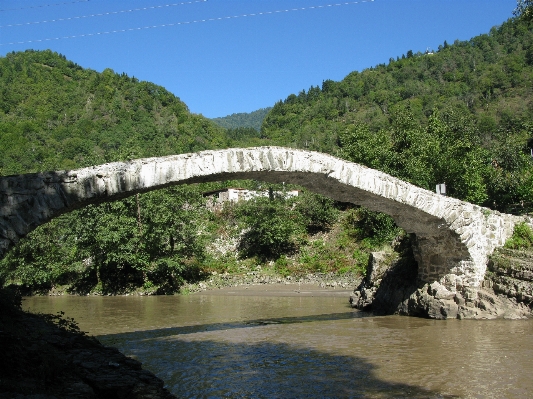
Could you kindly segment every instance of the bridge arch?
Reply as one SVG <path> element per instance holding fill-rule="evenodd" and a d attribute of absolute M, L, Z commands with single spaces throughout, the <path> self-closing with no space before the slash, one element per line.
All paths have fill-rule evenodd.
<path fill-rule="evenodd" d="M 419 267 L 419 278 L 425 282 L 438 281 L 452 291 L 466 287 L 478 288 L 484 277 L 488 257 L 496 247 L 501 246 L 512 233 L 514 224 L 521 220 L 515 216 L 503 214 L 465 202 L 433 193 L 381 172 L 325 154 L 281 147 L 257 147 L 244 149 L 227 149 L 111 163 L 75 170 L 0 177 L 0 258 L 21 238 L 37 227 L 60 215 L 85 206 L 114 200 L 173 185 L 237 179 L 254 179 L 274 183 L 287 182 L 297 184 L 315 192 L 343 202 L 349 202 L 391 215 L 399 227 L 416 235 L 415 254 Z"/>

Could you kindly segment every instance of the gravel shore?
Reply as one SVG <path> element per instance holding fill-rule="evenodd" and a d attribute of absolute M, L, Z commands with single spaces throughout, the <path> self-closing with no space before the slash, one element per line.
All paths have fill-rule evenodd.
<path fill-rule="evenodd" d="M 278 285 L 286 285 L 295 291 L 304 286 L 315 287 L 326 290 L 348 290 L 352 291 L 358 286 L 362 279 L 361 274 L 351 273 L 338 274 L 332 273 L 310 273 L 299 277 L 289 276 L 272 275 L 259 271 L 252 271 L 240 274 L 219 274 L 215 273 L 203 281 L 192 284 L 187 284 L 182 287 L 182 292 L 192 293 L 231 287 L 238 288 Z"/>

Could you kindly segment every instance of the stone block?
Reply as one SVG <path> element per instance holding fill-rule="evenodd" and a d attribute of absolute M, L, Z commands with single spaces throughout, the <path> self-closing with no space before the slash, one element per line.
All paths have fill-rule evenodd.
<path fill-rule="evenodd" d="M 450 291 L 445 287 L 436 281 L 432 283 L 431 283 L 430 287 L 431 289 L 430 294 L 437 299 L 446 299 L 444 300 L 453 299 L 455 296 L 455 292 Z"/>
<path fill-rule="evenodd" d="M 454 301 L 458 306 L 462 306 L 465 305 L 465 301 L 466 302 L 462 295 L 461 295 L 458 291 L 454 297 Z"/>

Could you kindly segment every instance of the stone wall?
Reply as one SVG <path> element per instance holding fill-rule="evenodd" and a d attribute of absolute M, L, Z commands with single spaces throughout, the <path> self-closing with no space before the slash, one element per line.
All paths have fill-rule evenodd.
<path fill-rule="evenodd" d="M 287 182 L 297 184 L 336 200 L 363 205 L 372 210 L 384 212 L 392 216 L 397 224 L 409 233 L 416 234 L 415 257 L 419 266 L 419 278 L 425 282 L 439 281 L 452 291 L 469 287 L 478 287 L 483 280 L 488 256 L 512 234 L 514 224 L 520 219 L 425 190 L 378 171 L 321 153 L 277 147 L 260 147 L 244 149 L 229 149 L 105 164 L 77 170 L 0 177 L 0 257 L 21 238 L 40 225 L 64 213 L 95 203 L 111 201 L 139 193 L 174 185 L 233 179 L 253 179 L 276 183 Z"/>

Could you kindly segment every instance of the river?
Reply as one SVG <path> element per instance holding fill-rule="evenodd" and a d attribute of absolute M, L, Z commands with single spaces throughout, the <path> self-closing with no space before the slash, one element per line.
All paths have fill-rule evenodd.
<path fill-rule="evenodd" d="M 533 398 L 533 321 L 481 320 L 453 320 L 439 321 L 397 316 L 376 317 L 350 308 L 348 301 L 349 292 L 308 286 L 273 286 L 225 289 L 184 296 L 56 297 L 26 297 L 22 307 L 36 312 L 55 313 L 61 311 L 76 320 L 82 330 L 96 336 L 103 344 L 117 347 L 124 353 L 142 362 L 144 366 L 165 381 L 167 388 L 179 398 L 449 398 Z"/>

